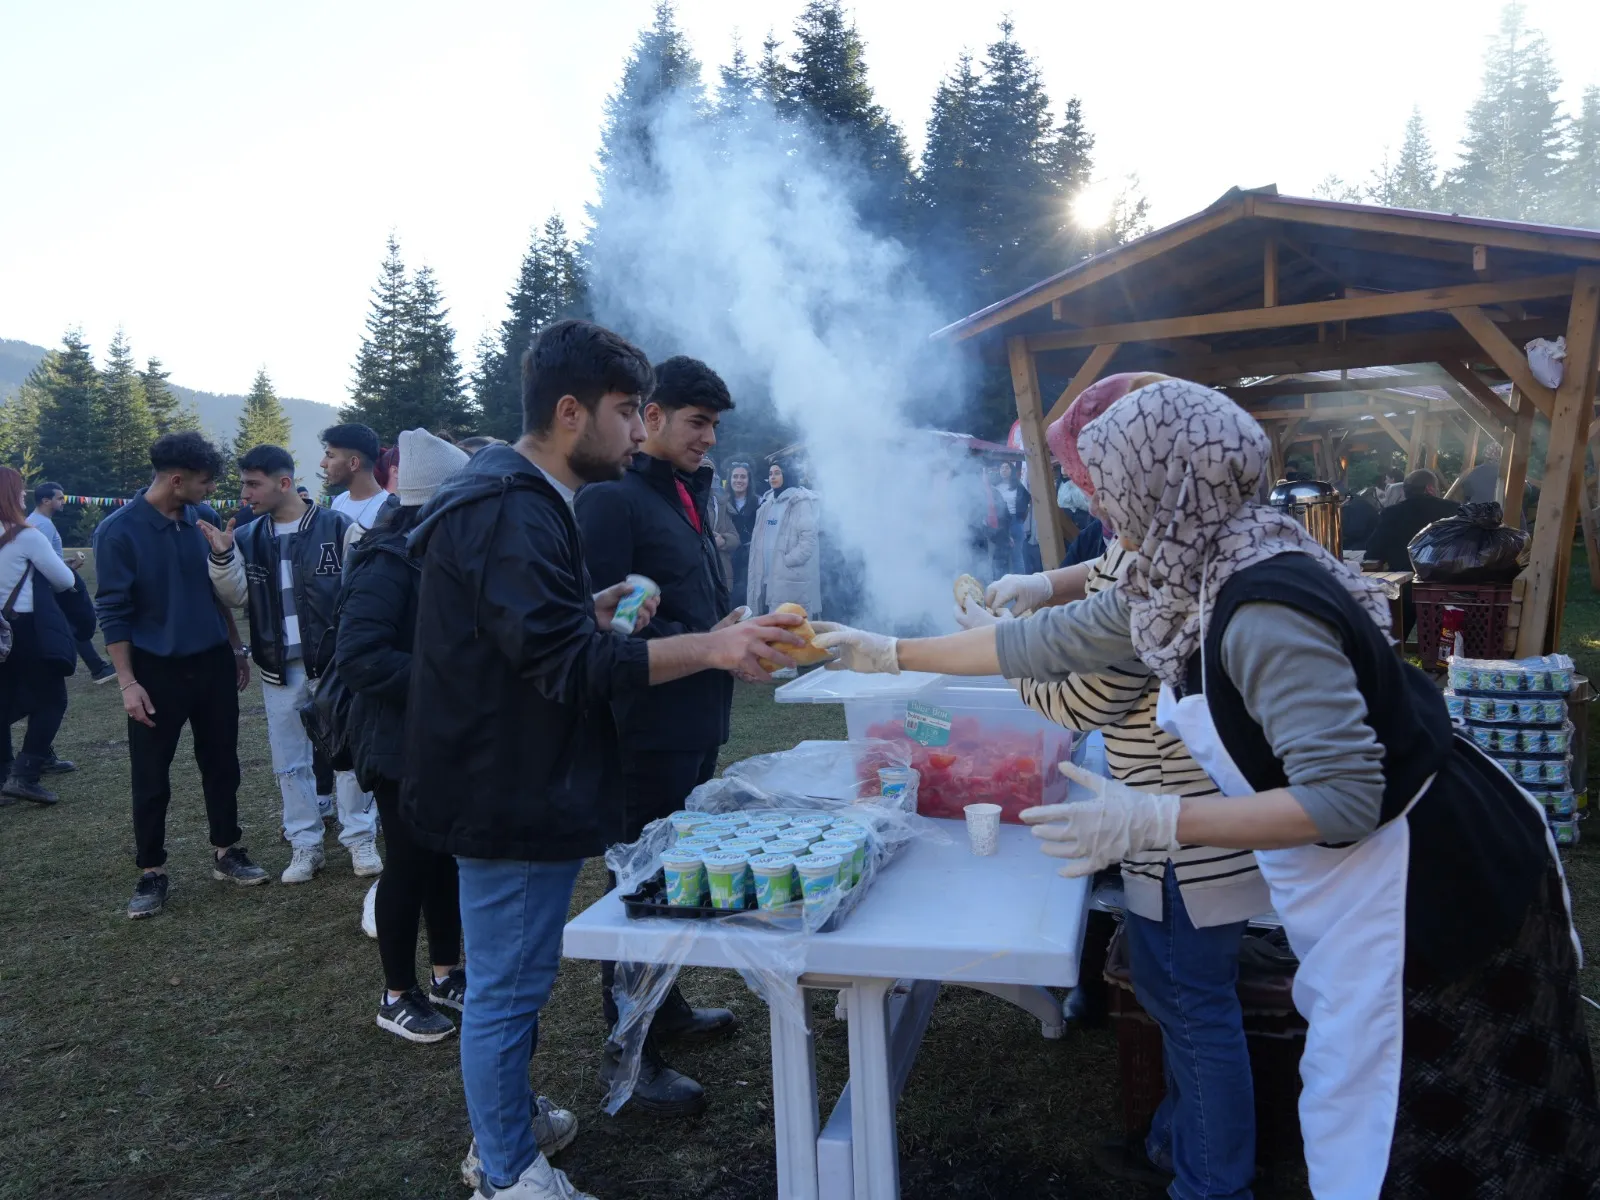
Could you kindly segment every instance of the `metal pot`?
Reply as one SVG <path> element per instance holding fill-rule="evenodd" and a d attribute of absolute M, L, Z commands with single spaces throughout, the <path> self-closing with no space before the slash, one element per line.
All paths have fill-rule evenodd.
<path fill-rule="evenodd" d="M 1341 501 L 1336 489 L 1331 484 L 1320 481 L 1294 481 L 1280 480 L 1268 496 L 1268 503 L 1290 514 L 1306 528 L 1316 540 L 1336 558 L 1342 557 L 1342 516 Z"/>

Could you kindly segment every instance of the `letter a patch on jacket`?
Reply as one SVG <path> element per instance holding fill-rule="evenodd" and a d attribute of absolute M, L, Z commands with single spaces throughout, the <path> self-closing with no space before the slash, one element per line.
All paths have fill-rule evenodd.
<path fill-rule="evenodd" d="M 319 559 L 315 571 L 316 575 L 327 575 L 341 572 L 341 564 L 336 551 L 336 543 L 332 542 L 321 542 Z"/>

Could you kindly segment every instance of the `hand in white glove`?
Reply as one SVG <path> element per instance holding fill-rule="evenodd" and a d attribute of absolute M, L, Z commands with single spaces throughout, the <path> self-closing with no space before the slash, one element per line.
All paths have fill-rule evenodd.
<path fill-rule="evenodd" d="M 962 629 L 980 628 L 995 624 L 1000 621 L 1012 619 L 1013 615 L 1009 610 L 1002 609 L 998 616 L 976 603 L 965 601 L 954 608 L 955 619 Z"/>
<path fill-rule="evenodd" d="M 1047 855 L 1074 860 L 1058 872 L 1069 878 L 1088 876 L 1141 850 L 1170 850 L 1178 848 L 1177 825 L 1181 802 L 1179 797 L 1138 791 L 1122 783 L 1093 774 L 1069 763 L 1062 763 L 1059 770 L 1071 780 L 1090 791 L 1091 799 L 1025 809 L 1019 814 L 1043 843 L 1041 848 Z"/>
<path fill-rule="evenodd" d="M 812 644 L 818 648 L 835 652 L 839 657 L 826 668 L 832 670 L 848 670 L 864 673 L 881 673 L 898 674 L 900 670 L 897 651 L 897 639 L 831 622 L 819 621 L 811 623 L 816 635 Z"/>
<path fill-rule="evenodd" d="M 986 588 L 984 600 L 986 607 L 992 610 L 1009 609 L 1013 615 L 1022 615 L 1049 604 L 1053 595 L 1053 587 L 1047 575 L 1043 573 L 1028 574 L 1006 574 Z"/>

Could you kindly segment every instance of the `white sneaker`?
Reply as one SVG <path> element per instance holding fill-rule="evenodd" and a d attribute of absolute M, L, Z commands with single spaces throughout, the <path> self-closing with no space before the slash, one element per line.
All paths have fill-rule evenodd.
<path fill-rule="evenodd" d="M 481 1180 L 477 1186 L 476 1195 L 481 1198 L 498 1197 L 502 1200 L 596 1200 L 592 1195 L 578 1191 L 563 1172 L 552 1167 L 542 1153 L 522 1174 L 516 1182 L 508 1187 L 497 1189 L 486 1180 Z"/>
<path fill-rule="evenodd" d="M 326 820 L 333 816 L 335 811 L 335 798 L 331 795 L 318 794 L 316 798 L 320 818 Z"/>
<path fill-rule="evenodd" d="M 539 1094 L 536 1098 L 536 1111 L 533 1118 L 532 1127 L 540 1153 L 547 1158 L 553 1156 L 572 1142 L 578 1134 L 578 1119 L 573 1112 L 559 1108 L 547 1098 Z M 480 1172 L 481 1166 L 474 1138 L 460 1166 L 461 1178 L 466 1187 L 477 1188 L 481 1181 Z"/>
<path fill-rule="evenodd" d="M 374 839 L 365 839 L 351 845 L 350 849 L 353 871 L 357 877 L 368 877 L 381 874 L 383 867 Z"/>
<path fill-rule="evenodd" d="M 374 939 L 378 937 L 375 916 L 375 900 L 378 884 L 374 882 L 366 893 L 363 901 L 361 921 L 361 930 L 370 938 Z"/>
<path fill-rule="evenodd" d="M 281 875 L 281 882 L 285 884 L 294 884 L 310 882 L 323 867 L 325 859 L 323 850 L 319 847 L 298 847 L 293 850 L 291 862 Z"/>

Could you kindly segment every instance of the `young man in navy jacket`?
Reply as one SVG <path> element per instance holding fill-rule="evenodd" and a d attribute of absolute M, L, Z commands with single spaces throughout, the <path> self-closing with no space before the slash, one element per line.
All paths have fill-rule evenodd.
<path fill-rule="evenodd" d="M 678 355 L 655 366 L 656 387 L 642 410 L 646 439 L 620 480 L 590 484 L 577 496 L 576 511 L 588 565 L 596 587 L 608 587 L 636 572 L 653 580 L 661 587 L 660 605 L 649 626 L 636 635 L 645 639 L 711 631 L 733 607 L 714 537 L 710 500 L 714 471 L 707 461 L 722 414 L 735 406 L 723 380 L 703 362 Z M 626 821 L 624 840 L 635 841 L 646 824 L 678 810 L 691 791 L 714 775 L 719 749 L 728 739 L 733 679 L 727 672 L 706 670 L 661 686 L 622 695 L 612 701 L 620 740 L 619 790 Z M 736 1018 L 726 1009 L 692 1009 L 675 985 L 656 1014 L 632 1097 L 634 1105 L 659 1114 L 693 1114 L 706 1104 L 700 1085 L 661 1063 L 655 1044 L 676 1039 L 711 1041 L 732 1033 Z M 602 980 L 608 1024 L 615 1026 L 617 1013 L 611 994 L 612 964 L 603 965 Z"/>

